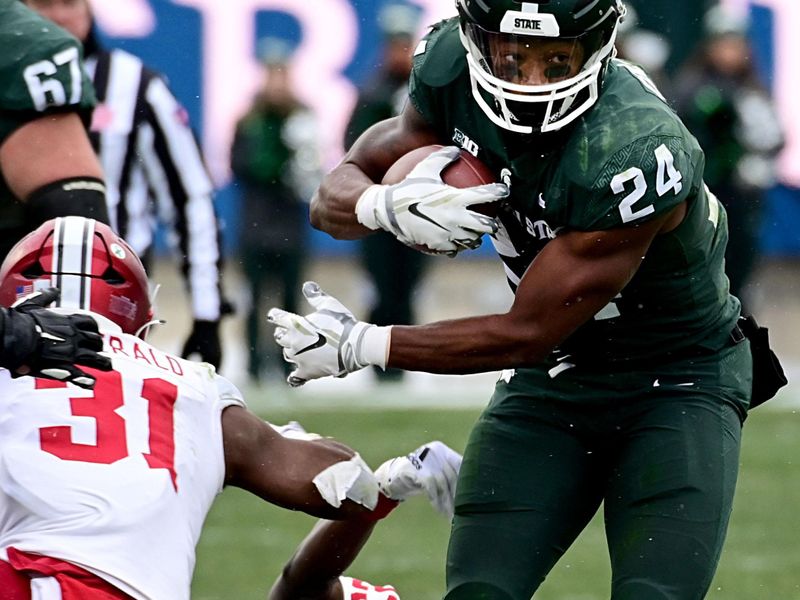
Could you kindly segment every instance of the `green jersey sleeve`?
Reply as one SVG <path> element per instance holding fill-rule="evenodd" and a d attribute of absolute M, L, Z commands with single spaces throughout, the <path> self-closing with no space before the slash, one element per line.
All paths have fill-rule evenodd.
<path fill-rule="evenodd" d="M 614 153 L 599 169 L 590 181 L 572 181 L 567 184 L 568 190 L 571 186 L 575 195 L 584 196 L 569 204 L 571 210 L 564 220 L 568 228 L 587 231 L 602 230 L 632 225 L 657 217 L 669 211 L 695 193 L 694 184 L 696 164 L 685 147 L 683 137 L 652 135 L 634 141 Z"/>
<path fill-rule="evenodd" d="M 554 171 L 552 182 L 545 194 L 548 201 L 546 217 L 559 227 L 582 231 L 602 230 L 633 225 L 658 217 L 683 202 L 693 198 L 701 187 L 704 158 L 702 151 L 696 141 L 644 74 L 622 61 L 612 61 L 607 74 L 601 99 L 571 135 Z"/>
<path fill-rule="evenodd" d="M 0 125 L 0 142 L 19 126 L 44 114 L 55 112 L 76 111 L 85 116 L 95 104 L 94 92 L 90 81 L 83 67 L 82 47 L 78 41 L 62 29 L 37 15 L 18 2 L 11 2 L 0 8 L 0 47 L 14 49 L 10 52 L 0 53 L 0 110 L 3 119 Z"/>
<path fill-rule="evenodd" d="M 467 70 L 463 49 L 457 35 L 452 35 L 454 29 L 458 28 L 457 19 L 449 19 L 433 25 L 428 33 L 419 43 L 415 50 L 412 70 L 409 80 L 409 98 L 412 104 L 426 121 L 434 127 L 441 126 L 453 104 L 452 98 L 453 88 L 449 85 Z"/>

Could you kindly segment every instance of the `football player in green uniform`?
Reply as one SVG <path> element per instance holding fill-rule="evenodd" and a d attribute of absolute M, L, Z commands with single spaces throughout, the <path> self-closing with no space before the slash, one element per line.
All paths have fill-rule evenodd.
<path fill-rule="evenodd" d="M 80 66 L 81 46 L 75 39 L 33 13 L 16 0 L 0 0 L 0 102 L 0 261 L 16 242 L 42 222 L 58 215 L 79 214 L 107 220 L 101 169 L 90 144 L 82 120 L 94 103 L 93 91 Z M 58 304 L 58 290 L 29 290 L 38 292 L 16 308 L 0 308 L 0 366 L 7 368 L 13 376 L 31 375 L 71 382 L 83 387 L 93 387 L 94 376 L 76 367 L 74 362 L 105 370 L 110 368 L 110 360 L 97 354 L 103 345 L 94 320 L 88 317 L 59 315 L 45 308 L 54 302 Z"/>
<path fill-rule="evenodd" d="M 0 259 L 26 234 L 45 221 L 57 216 L 80 215 L 108 222 L 102 170 L 89 141 L 84 122 L 90 115 L 96 99 L 90 81 L 82 67 L 82 48 L 79 42 L 60 28 L 43 19 L 16 0 L 0 0 L 0 46 L 5 50 L 0 55 Z"/>
<path fill-rule="evenodd" d="M 741 429 L 751 397 L 752 361 L 749 343 L 736 325 L 741 305 L 729 292 L 722 265 L 727 238 L 726 213 L 703 183 L 704 157 L 698 145 L 640 68 L 613 58 L 615 34 L 625 8 L 619 0 L 457 0 L 458 17 L 436 25 L 417 48 L 408 104 L 399 117 L 381 122 L 363 134 L 339 166 L 325 178 L 312 204 L 312 223 L 337 238 L 355 238 L 383 228 L 406 243 L 450 254 L 480 243 L 481 234 L 490 233 L 516 297 L 508 312 L 410 327 L 378 327 L 357 320 L 347 308 L 309 281 L 303 291 L 315 311 L 304 317 L 275 309 L 269 315 L 286 359 L 298 365 L 288 380 L 293 386 L 324 375 L 341 376 L 370 364 L 439 373 L 467 373 L 505 369 L 491 400 L 472 432 L 459 478 L 447 566 L 447 599 L 527 600 L 603 503 L 610 558 L 612 600 L 689 600 L 703 598 L 712 580 L 727 528 L 737 474 Z M 419 163 L 405 180 L 393 185 L 376 185 L 393 162 L 411 149 L 432 143 L 454 144 L 490 165 L 502 183 L 464 189 L 445 186 L 439 173 L 459 152 L 448 146 Z M 495 220 L 468 207 L 485 202 L 500 203 Z"/>

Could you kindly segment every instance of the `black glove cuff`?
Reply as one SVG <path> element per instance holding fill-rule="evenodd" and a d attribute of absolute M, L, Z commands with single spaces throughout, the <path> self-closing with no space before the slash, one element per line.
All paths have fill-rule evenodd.
<path fill-rule="evenodd" d="M 12 310 L 3 309 L 2 347 L 0 351 L 0 359 L 2 366 L 13 372 L 25 364 L 26 360 L 36 351 L 39 337 L 36 333 L 35 322 L 31 316 Z"/>
<path fill-rule="evenodd" d="M 109 225 L 109 218 L 105 195 L 106 191 L 103 181 L 92 177 L 74 177 L 60 180 L 41 187 L 30 194 L 24 204 L 25 215 L 28 223 L 42 223 L 53 218 L 70 215 L 75 215 L 93 219 Z"/>

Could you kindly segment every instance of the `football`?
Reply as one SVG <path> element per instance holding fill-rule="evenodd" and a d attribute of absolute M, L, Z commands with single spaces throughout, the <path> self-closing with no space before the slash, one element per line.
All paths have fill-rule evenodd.
<path fill-rule="evenodd" d="M 497 178 L 488 166 L 468 152 L 462 149 L 458 158 L 447 166 L 442 172 L 442 178 L 445 183 L 454 187 L 461 188 L 472 187 L 497 182 Z M 391 166 L 382 179 L 383 184 L 391 185 L 402 181 L 418 163 L 443 146 L 434 144 L 415 149 L 404 155 Z M 470 206 L 470 209 L 485 215 L 496 217 L 501 201 Z"/>

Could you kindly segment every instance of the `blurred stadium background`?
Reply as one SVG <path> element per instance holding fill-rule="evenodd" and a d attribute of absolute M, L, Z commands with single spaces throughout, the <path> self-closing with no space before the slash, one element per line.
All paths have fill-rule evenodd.
<path fill-rule="evenodd" d="M 257 86 L 256 40 L 265 35 L 280 35 L 298 46 L 295 69 L 300 95 L 316 110 L 322 122 L 320 137 L 329 167 L 341 156 L 341 132 L 355 97 L 355 87 L 371 73 L 380 42 L 376 16 L 385 0 L 149 0 L 94 0 L 101 38 L 130 51 L 165 73 L 193 119 L 219 190 L 216 203 L 224 222 L 227 259 L 225 288 L 239 310 L 223 324 L 225 358 L 220 371 L 241 386 L 251 406 L 271 422 L 300 421 L 309 429 L 333 435 L 359 449 L 372 466 L 431 439 L 440 439 L 462 450 L 472 423 L 491 393 L 496 373 L 456 378 L 413 373 L 400 384 L 378 384 L 369 370 L 341 380 L 314 382 L 292 391 L 279 380 L 257 387 L 247 384 L 242 316 L 248 302 L 236 260 L 237 194 L 228 177 L 227 158 L 233 126 Z M 800 89 L 800 3 L 796 0 L 730 0 L 725 3 L 750 14 L 756 57 L 781 111 L 789 142 L 782 158 L 782 183 L 770 195 L 762 236 L 763 255 L 751 289 L 754 312 L 770 329 L 775 347 L 787 368 L 791 386 L 748 418 L 734 515 L 720 569 L 708 597 L 727 600 L 800 599 L 800 558 L 796 537 L 800 499 L 800 439 L 796 433 L 800 419 L 800 382 L 800 260 L 800 121 L 794 108 Z M 192 597 L 202 600 L 261 598 L 298 541 L 314 522 L 308 517 L 276 509 L 235 489 L 224 492 L 209 519 L 200 546 Z M 351 572 L 375 583 L 394 583 L 405 600 L 432 600 L 441 596 L 448 525 L 422 501 L 414 500 L 399 508 L 378 530 Z M 414 297 L 420 321 L 503 310 L 511 300 L 499 263 L 485 247 L 469 256 L 434 260 Z M 597 517 L 536 597 L 545 600 L 602 600 L 608 597 L 608 566 L 601 521 Z M 350 242 L 338 242 L 312 231 L 312 253 L 306 274 L 363 316 L 372 293 Z M 693 0 L 634 0 L 642 25 L 670 35 L 675 51 L 669 61 L 677 64 L 700 33 L 700 17 L 709 4 Z M 159 314 L 169 322 L 152 336 L 157 345 L 176 353 L 190 325 L 180 278 L 165 239 L 152 278 L 162 285 L 157 302 Z M 454 14 L 453 0 L 411 0 L 426 24 Z"/>

